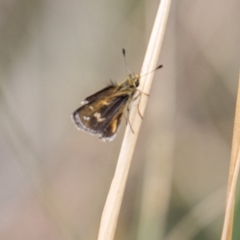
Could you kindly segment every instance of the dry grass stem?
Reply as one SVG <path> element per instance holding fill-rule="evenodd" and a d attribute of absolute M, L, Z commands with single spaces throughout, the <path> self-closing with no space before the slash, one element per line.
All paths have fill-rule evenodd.
<path fill-rule="evenodd" d="M 232 150 L 230 167 L 229 176 L 228 191 L 226 208 L 225 215 L 224 223 L 221 240 L 228 240 L 232 239 L 233 220 L 234 214 L 235 199 L 236 193 L 237 179 L 238 179 L 240 163 L 240 153 L 239 149 L 240 143 L 240 83 L 238 86 L 238 93 L 236 107 L 235 117 L 234 130 L 232 146 Z M 239 84 L 240 82 L 240 75 L 239 77 Z"/>
<path fill-rule="evenodd" d="M 141 123 L 141 118 L 138 113 L 137 106 L 133 106 L 131 110 L 130 121 L 134 131 L 133 133 L 128 123 L 120 152 L 120 153 L 115 173 L 110 189 L 104 209 L 102 216 L 99 232 L 98 240 L 111 240 L 114 238 L 115 230 L 125 187 L 127 177 L 136 142 Z M 146 73 L 152 70 L 156 67 L 162 43 L 163 39 L 169 10 L 170 6 L 170 0 L 162 0 L 159 7 L 152 32 L 142 68 L 141 73 Z M 141 78 L 140 91 L 145 93 L 149 93 L 154 73 L 145 75 Z M 143 114 L 146 106 L 147 100 L 147 96 L 143 93 L 139 105 L 141 114 Z"/>

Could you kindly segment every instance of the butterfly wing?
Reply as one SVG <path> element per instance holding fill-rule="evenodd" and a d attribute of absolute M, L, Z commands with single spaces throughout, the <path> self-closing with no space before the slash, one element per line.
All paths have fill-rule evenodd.
<path fill-rule="evenodd" d="M 112 141 L 115 137 L 119 126 L 121 121 L 122 115 L 125 109 L 120 109 L 118 113 L 113 117 L 109 123 L 103 130 L 100 135 L 100 138 L 104 141 Z M 122 108 L 126 107 L 124 106 L 122 106 Z"/>
<path fill-rule="evenodd" d="M 99 91 L 93 94 L 92 95 L 87 97 L 83 102 L 84 104 L 93 102 L 93 101 L 102 99 L 103 98 L 107 98 L 105 97 L 113 95 L 116 90 L 116 85 L 112 84 Z"/>
<path fill-rule="evenodd" d="M 127 94 L 123 94 L 114 96 L 113 92 L 114 92 L 113 85 L 106 88 L 89 97 L 85 99 L 85 104 L 79 108 L 74 112 L 72 116 L 74 121 L 79 129 L 89 132 L 93 134 L 98 134 L 104 140 L 112 140 L 117 131 L 120 121 L 122 115 L 127 102 L 130 96 Z"/>

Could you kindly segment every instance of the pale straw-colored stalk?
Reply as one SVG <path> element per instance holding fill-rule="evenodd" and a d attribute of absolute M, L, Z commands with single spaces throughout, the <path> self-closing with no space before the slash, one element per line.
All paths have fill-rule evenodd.
<path fill-rule="evenodd" d="M 234 215 L 235 198 L 236 194 L 237 179 L 238 179 L 240 164 L 240 77 L 239 75 L 238 93 L 236 107 L 235 118 L 234 129 L 232 147 L 231 159 L 230 166 L 229 175 L 228 190 L 226 206 L 224 222 L 221 240 L 231 240 L 232 238 L 233 223 Z"/>
<path fill-rule="evenodd" d="M 128 174 L 134 150 L 140 127 L 142 120 L 138 112 L 137 105 L 131 107 L 130 121 L 134 132 L 133 134 L 129 124 L 127 125 L 118 161 L 115 173 L 104 208 L 101 220 L 98 238 L 98 240 L 112 240 L 114 237 L 116 227 L 121 204 Z M 169 0 L 162 0 L 159 6 L 154 25 L 152 31 L 141 72 L 142 73 L 147 73 L 151 71 L 156 68 L 157 63 L 159 56 L 163 40 L 166 25 L 171 1 Z M 145 75 L 141 77 L 139 90 L 145 93 L 149 93 L 154 73 L 153 71 L 152 73 Z M 144 113 L 148 98 L 146 94 L 142 94 L 140 99 L 139 106 L 142 116 Z"/>

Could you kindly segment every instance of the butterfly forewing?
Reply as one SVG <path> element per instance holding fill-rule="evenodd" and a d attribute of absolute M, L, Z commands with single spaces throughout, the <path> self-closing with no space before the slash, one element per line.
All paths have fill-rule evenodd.
<path fill-rule="evenodd" d="M 98 134 L 104 140 L 112 140 L 117 131 L 123 111 L 129 98 L 129 95 L 124 95 L 107 97 L 102 95 L 101 91 L 89 97 L 85 101 L 87 102 L 83 106 L 76 110 L 73 114 L 73 118 L 75 122 L 79 129 L 89 132 L 93 134 Z M 101 98 L 94 96 L 97 94 L 101 94 Z M 108 92 L 113 89 L 107 89 Z"/>
<path fill-rule="evenodd" d="M 106 98 L 108 96 L 109 96 L 113 95 L 116 90 L 116 86 L 113 84 L 110 85 L 103 89 L 95 93 L 90 96 L 87 97 L 84 101 L 84 103 L 90 103 L 96 100 L 101 100 L 99 99 Z"/>

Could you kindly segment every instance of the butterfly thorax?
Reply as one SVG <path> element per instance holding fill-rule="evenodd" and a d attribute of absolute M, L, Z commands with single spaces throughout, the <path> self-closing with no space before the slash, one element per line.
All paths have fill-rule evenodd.
<path fill-rule="evenodd" d="M 132 90 L 129 92 L 135 92 L 138 86 L 139 86 L 139 82 L 140 76 L 137 74 L 136 74 L 132 73 L 134 74 L 129 74 L 129 75 L 125 80 L 125 81 L 120 84 L 119 85 L 119 90 L 125 91 L 123 90 L 129 90 L 127 91 Z"/>

